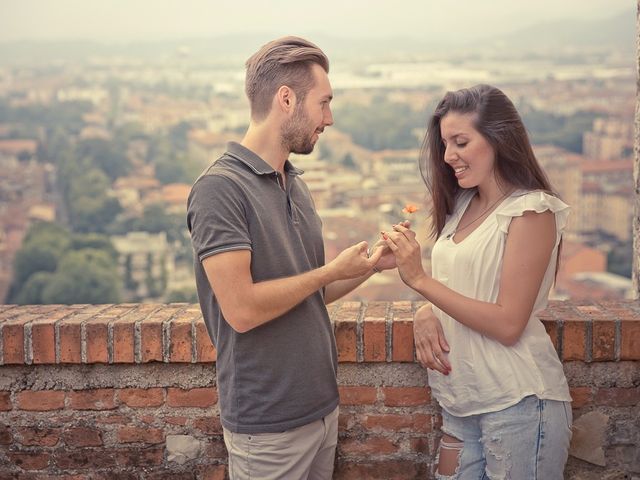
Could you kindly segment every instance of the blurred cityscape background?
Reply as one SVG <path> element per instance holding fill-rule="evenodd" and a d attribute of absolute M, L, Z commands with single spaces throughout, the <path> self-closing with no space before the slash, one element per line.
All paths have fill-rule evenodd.
<path fill-rule="evenodd" d="M 52 2 L 2 0 L 0 10 L 0 303 L 196 302 L 191 246 L 185 223 L 186 201 L 193 180 L 224 152 L 227 141 L 240 141 L 249 121 L 248 103 L 244 95 L 244 61 L 266 41 L 287 34 L 301 35 L 317 43 L 330 56 L 335 126 L 326 129 L 312 155 L 292 157 L 310 188 L 323 221 L 327 259 L 358 240 L 376 241 L 379 231 L 403 219 L 402 206 L 412 202 L 421 208 L 411 218 L 424 248 L 425 267 L 429 268 L 429 200 L 416 163 L 428 118 L 444 92 L 485 82 L 498 86 L 514 101 L 526 124 L 537 155 L 558 192 L 572 208 L 554 297 L 581 300 L 632 298 L 633 120 L 636 93 L 635 36 L 636 5 L 622 0 L 553 2 L 545 0 L 525 5 L 505 0 L 444 2 L 322 2 L 310 7 L 287 1 L 219 3 L 188 0 L 160 5 L 147 0 L 105 2 L 109 7 L 72 0 Z M 360 300 L 419 300 L 392 271 L 374 277 L 348 298 Z"/>

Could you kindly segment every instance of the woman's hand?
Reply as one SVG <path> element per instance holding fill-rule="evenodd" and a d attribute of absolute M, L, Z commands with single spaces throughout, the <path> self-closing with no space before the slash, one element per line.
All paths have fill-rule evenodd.
<path fill-rule="evenodd" d="M 382 232 L 383 238 L 395 257 L 399 273 L 405 284 L 415 289 L 420 280 L 426 277 L 422 264 L 420 244 L 416 241 L 416 233 L 402 224 L 393 225 L 393 232 Z"/>
<path fill-rule="evenodd" d="M 380 271 L 389 270 L 393 269 L 397 267 L 396 259 L 394 254 L 388 246 L 386 240 L 380 239 L 373 247 L 371 250 L 372 253 L 376 251 L 378 248 L 382 248 L 383 250 L 382 256 L 376 265 L 376 269 Z M 407 228 L 411 227 L 409 221 L 405 221 L 400 224 Z"/>
<path fill-rule="evenodd" d="M 414 331 L 414 339 L 416 347 L 417 359 L 423 367 L 438 371 L 444 375 L 448 375 L 452 369 L 447 357 L 449 350 L 449 346 L 445 338 L 440 321 L 433 312 L 431 305 L 426 305 L 417 310 L 415 315 L 413 327 Z"/>

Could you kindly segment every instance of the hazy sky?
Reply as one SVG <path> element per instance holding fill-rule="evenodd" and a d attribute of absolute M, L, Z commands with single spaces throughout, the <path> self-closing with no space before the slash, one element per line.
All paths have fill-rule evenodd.
<path fill-rule="evenodd" d="M 427 39 L 464 40 L 510 32 L 535 23 L 569 18 L 590 20 L 612 16 L 626 10 L 633 14 L 637 2 L 630 0 L 542 0 L 530 1 L 506 0 L 320 0 L 310 2 L 302 0 L 222 1 L 212 0 L 29 0 L 0 0 L 0 41 L 89 39 L 112 42 L 118 41 L 170 39 L 240 33 L 304 34 L 317 33 L 346 37 L 363 36 L 371 37 L 408 36 Z"/>

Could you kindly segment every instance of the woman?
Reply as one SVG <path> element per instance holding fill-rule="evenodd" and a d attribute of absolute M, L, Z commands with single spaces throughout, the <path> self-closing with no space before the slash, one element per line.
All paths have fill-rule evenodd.
<path fill-rule="evenodd" d="M 562 365 L 537 313 L 546 307 L 548 294 L 554 281 L 561 238 L 568 214 L 568 206 L 554 195 L 549 182 L 535 158 L 524 126 L 512 102 L 497 88 L 481 85 L 446 94 L 438 105 L 428 127 L 421 155 L 421 169 L 433 200 L 433 234 L 438 238 L 432 250 L 432 277 L 428 276 L 422 268 L 420 247 L 413 231 L 400 224 L 382 235 L 394 253 L 402 280 L 431 303 L 417 311 L 414 325 L 418 360 L 429 369 L 429 385 L 442 408 L 443 424 L 436 479 L 482 479 L 550 480 L 562 478 L 571 435 L 571 400 Z"/>

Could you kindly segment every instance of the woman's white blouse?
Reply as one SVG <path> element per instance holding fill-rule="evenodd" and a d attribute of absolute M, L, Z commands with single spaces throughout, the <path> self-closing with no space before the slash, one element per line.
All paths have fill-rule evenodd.
<path fill-rule="evenodd" d="M 454 211 L 448 218 L 441 234 L 432 251 L 432 274 L 435 279 L 462 295 L 479 300 L 495 303 L 498 297 L 503 258 L 510 222 L 513 217 L 522 216 L 525 211 L 541 212 L 549 210 L 555 214 L 557 232 L 555 245 L 528 323 L 518 342 L 512 346 L 506 346 L 465 326 L 434 306 L 433 311 L 441 321 L 445 337 L 450 347 L 448 356 L 452 369 L 448 377 L 429 369 L 429 383 L 434 396 L 445 410 L 454 416 L 465 416 L 501 410 L 517 403 L 524 397 L 533 394 L 542 399 L 567 401 L 571 399 L 561 363 L 549 337 L 536 314 L 547 307 L 549 292 L 554 280 L 558 245 L 567 221 L 569 207 L 559 199 L 541 191 L 516 191 L 508 197 L 469 235 L 457 244 L 449 236 L 454 230 L 475 193 L 475 189 L 468 189 L 459 194 Z"/>

